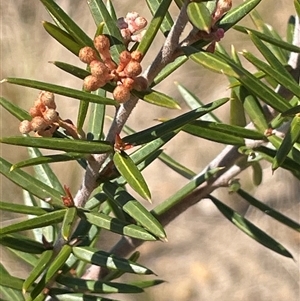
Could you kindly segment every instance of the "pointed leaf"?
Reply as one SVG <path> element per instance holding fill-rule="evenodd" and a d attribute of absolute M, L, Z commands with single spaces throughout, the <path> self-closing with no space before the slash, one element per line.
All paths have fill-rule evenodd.
<path fill-rule="evenodd" d="M 281 223 L 297 231 L 298 232 L 300 232 L 300 224 L 292 220 L 286 216 L 266 205 L 262 202 L 261 202 L 249 194 L 245 191 L 241 189 L 240 188 L 237 192 L 240 196 L 253 206 L 255 207 L 267 215 L 270 216 Z"/>
<path fill-rule="evenodd" d="M 222 28 L 226 31 L 232 27 L 251 12 L 261 1 L 262 0 L 249 0 L 244 2 L 243 2 L 239 5 L 228 11 L 226 15 L 217 23 L 219 28 L 220 27 Z"/>
<path fill-rule="evenodd" d="M 72 277 L 68 277 L 60 275 L 57 279 L 57 281 L 61 284 L 65 285 L 68 287 L 76 289 L 76 291 L 81 292 L 104 293 L 140 293 L 144 291 L 142 289 L 132 285 L 120 283 L 112 282 L 107 282 L 90 280 L 86 280 Z"/>
<path fill-rule="evenodd" d="M 63 238 L 67 241 L 70 239 L 70 235 L 72 234 L 73 227 L 77 217 L 77 208 L 75 207 L 70 207 L 66 209 L 66 210 L 61 227 L 61 233 Z"/>
<path fill-rule="evenodd" d="M 103 186 L 104 191 L 112 201 L 116 202 L 116 204 L 122 208 L 125 212 L 133 218 L 150 232 L 161 239 L 165 239 L 166 235 L 164 230 L 162 226 L 156 218 L 143 206 L 128 193 L 124 188 L 120 187 L 114 183 L 106 182 Z"/>
<path fill-rule="evenodd" d="M 180 93 L 189 107 L 193 110 L 198 108 L 204 106 L 204 103 L 201 102 L 199 98 L 197 98 L 195 94 L 194 94 L 179 83 L 175 82 L 175 84 L 177 87 Z M 201 120 L 213 121 L 220 122 L 220 120 L 212 113 L 208 114 L 207 114 L 202 117 Z"/>
<path fill-rule="evenodd" d="M 194 26 L 200 30 L 205 32 L 210 33 L 212 24 L 212 17 L 210 12 L 204 3 L 190 2 L 187 7 L 187 12 L 189 19 Z"/>
<path fill-rule="evenodd" d="M 272 165 L 272 169 L 273 171 L 280 167 L 283 162 L 293 147 L 294 143 L 299 139 L 300 135 L 300 116 L 296 115 L 293 119 L 290 126 L 289 130 L 286 134 L 279 148 L 275 157 Z"/>
<path fill-rule="evenodd" d="M 86 70 L 70 64 L 58 61 L 52 61 L 48 62 L 53 64 L 60 69 L 74 76 L 83 80 L 86 77 L 91 74 L 91 73 Z"/>
<path fill-rule="evenodd" d="M 19 85 L 47 91 L 66 96 L 84 101 L 104 104 L 118 106 L 118 103 L 112 99 L 101 97 L 97 95 L 78 90 L 64 87 L 62 86 L 32 80 L 19 78 L 7 78 L 1 81 L 2 83 L 6 82 Z"/>
<path fill-rule="evenodd" d="M 63 162 L 75 160 L 79 159 L 85 156 L 83 153 L 79 153 L 69 152 L 69 153 L 53 155 L 42 156 L 22 161 L 12 165 L 11 171 L 15 170 L 14 169 L 37 165 L 42 164 L 46 164 L 59 162 Z"/>
<path fill-rule="evenodd" d="M 294 79 L 291 79 L 291 76 L 287 77 L 283 71 L 274 69 L 274 67 L 270 66 L 257 58 L 257 57 L 246 51 L 243 51 L 243 56 L 255 66 L 259 69 L 261 70 L 271 77 L 279 84 L 291 91 L 295 96 L 300 97 L 300 90 L 299 86 L 295 81 Z"/>
<path fill-rule="evenodd" d="M 247 27 L 236 25 L 234 27 L 235 31 L 236 30 L 243 33 L 248 34 L 248 32 L 251 32 L 260 39 L 273 45 L 277 46 L 281 48 L 289 51 L 298 53 L 300 52 L 300 48 L 297 46 L 274 38 L 260 32 Z"/>
<path fill-rule="evenodd" d="M 56 190 L 46 185 L 29 174 L 21 170 L 15 170 L 11 172 L 12 165 L 8 162 L 2 158 L 0 158 L 0 172 L 7 178 L 25 190 L 43 200 L 50 199 L 50 204 L 60 207 L 62 206 L 61 194 Z"/>
<path fill-rule="evenodd" d="M 133 94 L 137 96 L 147 102 L 158 106 L 167 108 L 172 109 L 180 109 L 180 107 L 177 102 L 176 100 L 175 100 L 171 97 L 163 93 L 151 89 L 149 90 L 140 92 L 133 90 L 132 93 Z"/>
<path fill-rule="evenodd" d="M 29 254 L 37 254 L 41 253 L 45 251 L 45 247 L 40 243 L 25 236 L 18 234 L 10 234 L 12 235 L 7 235 L 0 237 L 0 244 L 9 248 L 20 251 L 25 252 Z"/>
<path fill-rule="evenodd" d="M 127 182 L 131 187 L 133 189 L 142 197 L 150 202 L 151 196 L 148 186 L 141 173 L 135 164 L 130 157 L 124 152 L 115 152 L 113 159 L 115 166 L 120 173 L 126 180 Z"/>
<path fill-rule="evenodd" d="M 9 202 L 1 202 L 0 200 L 0 208 L 1 210 L 10 212 L 27 214 L 32 215 L 38 215 L 36 216 L 42 215 L 48 212 L 50 210 L 47 208 L 43 208 L 39 207 L 22 205 Z"/>
<path fill-rule="evenodd" d="M 80 49 L 84 46 L 79 44 L 74 40 L 72 36 L 62 29 L 51 23 L 44 21 L 42 24 L 45 30 L 56 40 L 63 46 L 75 55 L 78 56 Z"/>
<path fill-rule="evenodd" d="M 2 286 L 10 288 L 21 291 L 23 282 L 25 280 L 15 277 L 14 277 L 8 274 L 3 274 L 5 275 L 1 275 L 0 280 L 0 286 Z"/>
<path fill-rule="evenodd" d="M 196 175 L 184 186 L 178 190 L 175 194 L 171 196 L 161 203 L 154 208 L 151 212 L 154 216 L 158 217 L 164 214 L 178 203 L 186 196 L 202 184 L 207 181 L 213 176 L 217 174 L 222 168 L 216 168 L 214 169 L 208 170 L 203 172 Z"/>
<path fill-rule="evenodd" d="M 137 51 L 141 52 L 144 56 L 147 52 L 154 39 L 155 38 L 160 27 L 165 17 L 168 12 L 169 7 L 172 1 L 173 0 L 162 0 L 153 17 L 142 39 L 137 48 Z"/>
<path fill-rule="evenodd" d="M 167 35 L 171 29 L 171 26 L 172 28 L 174 22 L 173 21 L 171 16 L 168 10 L 161 24 L 160 28 L 162 32 L 166 37 Z M 152 15 L 154 16 L 158 8 L 161 1 L 157 0 L 146 0 L 147 4 L 150 10 Z"/>
<path fill-rule="evenodd" d="M 42 164 L 44 165 L 35 166 L 34 169 L 36 176 L 37 179 L 43 182 L 49 186 L 55 189 L 61 193 L 64 194 L 64 189 L 56 175 L 53 171 L 49 166 L 48 164 Z M 42 156 L 42 154 L 40 150 L 36 148 L 32 148 L 31 147 L 27 148 L 29 155 L 32 158 L 36 158 Z"/>
<path fill-rule="evenodd" d="M 120 301 L 115 299 L 111 299 L 100 297 L 98 297 L 94 295 L 90 295 L 79 293 L 66 293 L 65 291 L 62 293 L 60 295 L 58 291 L 57 293 L 57 289 L 52 289 L 51 292 L 53 292 L 55 296 L 57 296 L 59 297 L 59 301 Z"/>
<path fill-rule="evenodd" d="M 136 281 L 129 283 L 132 285 L 142 288 L 142 289 L 151 287 L 161 284 L 165 282 L 164 280 L 156 279 L 152 280 Z"/>
<path fill-rule="evenodd" d="M 191 111 L 177 117 L 161 124 L 151 127 L 147 129 L 126 137 L 122 141 L 137 145 L 147 143 L 164 135 L 175 130 L 179 129 L 186 124 L 216 109 L 226 103 L 230 99 L 224 98 L 215 101 L 197 109 Z"/>
<path fill-rule="evenodd" d="M 47 250 L 43 252 L 38 261 L 36 265 L 24 282 L 22 288 L 23 295 L 24 294 L 28 291 L 29 287 L 33 285 L 35 280 L 40 276 L 42 275 L 42 274 L 50 263 L 53 256 L 53 250 Z"/>
<path fill-rule="evenodd" d="M 264 139 L 264 135 L 261 134 L 253 130 L 246 129 L 241 127 L 219 123 L 211 122 L 207 121 L 197 120 L 183 127 L 183 131 L 184 131 L 195 136 L 204 138 L 209 140 L 218 142 L 220 143 L 236 145 L 241 145 L 245 144 L 245 139 L 260 140 Z"/>
<path fill-rule="evenodd" d="M 210 195 L 209 197 L 222 214 L 230 221 L 241 230 L 250 237 L 257 241 L 257 242 L 279 254 L 290 258 L 294 258 L 293 257 L 288 250 L 268 235 L 264 232 L 251 223 L 229 207 Z"/>
<path fill-rule="evenodd" d="M 85 212 L 84 215 L 88 222 L 99 227 L 106 229 L 115 233 L 132 237 L 143 240 L 147 240 L 152 241 L 157 240 L 154 236 L 147 231 L 141 227 L 133 224 L 130 224 L 121 220 L 114 218 L 108 216 L 102 213 L 90 212 L 92 213 Z"/>
<path fill-rule="evenodd" d="M 2 97 L 0 97 L 0 105 L 13 115 L 15 117 L 21 121 L 24 120 L 30 120 L 31 117 L 29 113 L 11 102 Z"/>
<path fill-rule="evenodd" d="M 93 45 L 92 41 L 80 27 L 74 22 L 72 18 L 67 15 L 58 5 L 54 0 L 40 0 L 42 3 L 47 9 L 57 20 L 66 30 L 74 39 L 75 41 L 83 47 L 85 46 L 89 46 L 93 47 Z"/>
<path fill-rule="evenodd" d="M 47 213 L 37 217 L 24 221 L 14 224 L 8 226 L 0 229 L 0 235 L 4 235 L 16 232 L 23 231 L 31 229 L 44 227 L 52 224 L 61 222 L 63 220 L 63 216 L 65 215 L 66 210 L 58 210 L 53 212 Z"/>
<path fill-rule="evenodd" d="M 285 111 L 290 108 L 290 106 L 285 99 L 263 83 L 257 80 L 255 76 L 242 67 L 233 62 L 231 59 L 221 54 L 217 55 L 209 53 L 199 52 L 190 56 L 194 61 L 213 71 L 220 73 L 224 73 L 228 76 L 234 77 L 238 80 L 250 91 L 255 95 L 260 98 L 266 103 L 278 111 L 281 112 Z"/>
<path fill-rule="evenodd" d="M 152 271 L 143 266 L 128 260 L 124 259 L 103 251 L 100 251 L 97 249 L 89 247 L 73 247 L 73 253 L 78 259 L 83 260 L 90 263 L 108 268 L 108 269 L 124 271 L 124 272 L 140 274 L 153 274 Z"/>
<path fill-rule="evenodd" d="M 59 150 L 69 152 L 76 150 L 78 152 L 99 154 L 109 152 L 113 150 L 110 144 L 104 141 L 98 141 L 100 142 L 93 141 L 75 140 L 56 138 L 27 137 L 19 136 L 14 137 L 4 137 L 0 138 L 1 143 L 9 144 L 21 146 L 28 146 L 48 149 Z"/>

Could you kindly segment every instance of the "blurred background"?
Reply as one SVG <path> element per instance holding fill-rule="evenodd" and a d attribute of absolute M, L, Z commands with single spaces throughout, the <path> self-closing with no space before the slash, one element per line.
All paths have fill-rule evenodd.
<path fill-rule="evenodd" d="M 243 214 L 250 220 L 280 242 L 293 254 L 295 261 L 280 256 L 266 249 L 249 238 L 238 230 L 222 216 L 208 200 L 203 200 L 180 216 L 167 227 L 168 243 L 145 243 L 141 248 L 141 262 L 156 272 L 159 278 L 167 281 L 163 284 L 148 290 L 142 295 L 118 297 L 123 300 L 192 301 L 210 301 L 221 300 L 225 301 L 252 300 L 261 301 L 268 300 L 279 301 L 286 300 L 295 301 L 300 299 L 299 276 L 300 242 L 299 234 L 275 222 L 263 214 L 251 208 L 235 195 L 229 194 L 227 189 L 220 189 L 213 194 Z M 57 60 L 84 67 L 78 59 L 62 47 L 46 33 L 41 24 L 43 20 L 51 21 L 49 16 L 39 1 L 16 0 L 14 1 L 0 1 L 1 26 L 0 69 L 0 77 L 21 77 L 54 83 L 80 89 L 82 82 L 63 72 L 48 62 Z M 180 112 L 156 107 L 143 102 L 138 103 L 127 124 L 137 131 L 157 123 L 156 118 L 170 118 L 182 113 L 187 109 L 174 83 L 178 82 L 190 90 L 206 103 L 228 95 L 227 87 L 228 83 L 225 77 L 200 68 L 192 62 L 190 61 L 157 87 L 156 89 L 175 97 L 183 108 Z M 240 175 L 242 185 L 249 193 L 254 193 L 257 198 L 295 220 L 300 222 L 299 199 L 299 184 L 289 173 L 279 170 L 272 176 L 270 165 L 265 164 L 263 183 L 258 189 L 252 185 L 252 172 L 246 171 Z M 199 172 L 223 149 L 223 145 L 191 137 L 182 133 L 165 146 L 165 152 L 195 172 Z M 154 206 L 160 203 L 185 184 L 186 180 L 174 173 L 160 162 L 156 162 L 143 172 L 152 192 Z M 288 17 L 294 13 L 292 1 L 278 0 L 275 5 L 273 0 L 263 0 L 257 9 L 267 23 L 273 26 L 284 38 Z M 90 36 L 94 35 L 96 28 L 85 1 L 59 0 L 58 2 Z M 5 84 L 0 85 L 1 95 L 27 110 L 31 107 L 38 94 L 37 90 Z M 62 183 L 71 187 L 71 191 L 75 194 L 80 185 L 83 172 L 75 162 L 52 164 L 52 166 Z M 128 11 L 136 11 L 150 20 L 150 14 L 144 1 L 112 1 L 119 17 L 125 16 Z M 228 51 L 232 43 L 238 52 L 246 49 L 253 52 L 253 47 L 245 35 L 230 29 L 221 43 Z M 78 101 L 57 95 L 56 100 L 60 116 L 64 119 L 69 118 L 76 124 Z M 22 202 L 22 191 L 1 176 L 1 200 L 8 202 Z M 18 135 L 18 121 L 1 108 L 1 136 Z M 1 248 L 1 262 L 10 269 L 13 275 L 25 277 L 29 267 L 17 265 L 15 258 Z M 26 148 L 13 148 L 1 144 L 1 155 L 7 160 L 14 163 L 27 158 Z M 143 63 L 143 68 L 147 67 L 159 50 L 164 38 L 160 33 Z M 119 237 L 106 234 L 99 247 L 107 251 Z M 2 215 L 0 219 L 2 226 L 19 221 L 19 216 Z M 229 109 L 227 106 L 217 111 L 218 117 L 228 123 Z M 173 4 L 169 10 L 174 17 L 179 11 Z M 242 20 L 243 25 L 252 26 L 251 19 Z M 234 7 L 243 1 L 237 0 L 233 2 Z M 114 111 L 107 111 L 111 116 Z"/>

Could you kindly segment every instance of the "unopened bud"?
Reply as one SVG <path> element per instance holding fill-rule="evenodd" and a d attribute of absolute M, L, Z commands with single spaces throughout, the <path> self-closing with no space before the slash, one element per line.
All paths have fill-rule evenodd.
<path fill-rule="evenodd" d="M 133 51 L 131 54 L 131 58 L 136 61 L 139 62 L 141 62 L 143 57 L 143 54 L 139 51 L 135 50 L 137 51 Z"/>
<path fill-rule="evenodd" d="M 110 47 L 110 42 L 108 38 L 104 35 L 98 35 L 94 40 L 94 45 L 98 52 L 101 53 L 104 51 L 108 51 Z"/>
<path fill-rule="evenodd" d="M 231 9 L 232 5 L 232 0 L 218 0 L 216 6 L 216 8 L 213 14 L 213 20 L 214 24 L 216 22 L 225 14 Z"/>
<path fill-rule="evenodd" d="M 97 52 L 92 48 L 88 46 L 81 48 L 79 52 L 79 59 L 83 62 L 87 64 L 90 64 L 93 60 L 97 60 Z"/>
<path fill-rule="evenodd" d="M 141 65 L 138 61 L 132 60 L 127 64 L 127 65 L 124 70 L 125 75 L 128 77 L 134 78 L 139 75 L 142 71 L 142 69 Z"/>
<path fill-rule="evenodd" d="M 50 123 L 57 122 L 59 119 L 59 114 L 53 109 L 48 109 L 44 112 L 43 116 L 46 121 Z"/>
<path fill-rule="evenodd" d="M 97 77 L 103 77 L 101 78 L 106 79 L 109 73 L 109 71 L 106 65 L 103 63 L 97 60 L 95 60 L 90 63 L 90 68 L 91 74 Z"/>
<path fill-rule="evenodd" d="M 123 79 L 122 80 L 122 85 L 129 90 L 132 90 L 133 88 L 134 83 L 134 79 L 130 78 L 131 77 L 127 77 Z"/>
<path fill-rule="evenodd" d="M 114 99 L 120 103 L 123 103 L 129 100 L 130 98 L 130 93 L 129 89 L 123 86 L 123 85 L 119 85 L 114 89 L 113 94 Z"/>
<path fill-rule="evenodd" d="M 31 124 L 32 130 L 36 132 L 42 130 L 46 129 L 48 127 L 48 123 L 44 120 L 45 119 L 39 116 L 37 116 L 32 119 Z"/>
<path fill-rule="evenodd" d="M 84 89 L 87 91 L 95 91 L 101 87 L 105 85 L 106 82 L 99 78 L 93 75 L 86 76 L 83 82 Z"/>
<path fill-rule="evenodd" d="M 52 92 L 46 91 L 41 91 L 39 97 L 40 101 L 47 107 L 55 110 L 56 109 L 55 98 L 54 94 Z"/>
<path fill-rule="evenodd" d="M 24 120 L 20 123 L 19 127 L 19 131 L 23 134 L 28 134 L 32 129 L 31 122 L 27 120 Z"/>

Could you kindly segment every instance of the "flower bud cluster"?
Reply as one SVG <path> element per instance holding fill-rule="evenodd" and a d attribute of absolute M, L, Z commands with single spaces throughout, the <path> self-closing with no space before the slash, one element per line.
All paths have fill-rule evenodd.
<path fill-rule="evenodd" d="M 223 28 L 218 28 L 216 25 L 217 21 L 218 21 L 231 9 L 232 5 L 232 0 L 217 0 L 215 9 L 214 10 L 211 15 L 211 27 L 209 31 L 209 32 L 204 31 L 200 30 L 196 35 L 198 40 L 203 39 L 211 42 L 207 48 L 206 50 L 209 52 L 214 52 L 216 44 L 216 42 L 219 42 L 224 36 L 225 32 Z"/>
<path fill-rule="evenodd" d="M 144 29 L 147 25 L 147 21 L 144 17 L 138 16 L 140 15 L 136 12 L 130 12 L 124 17 L 122 17 L 117 20 L 117 24 L 120 30 L 125 43 L 125 45 L 127 45 L 131 42 L 140 42 L 145 33 L 146 30 L 141 30 Z"/>
<path fill-rule="evenodd" d="M 56 110 L 56 106 L 54 94 L 51 92 L 45 91 L 41 91 L 37 99 L 34 103 L 34 105 L 30 108 L 29 113 L 32 117 L 31 121 L 27 120 L 22 121 L 19 126 L 19 131 L 23 134 L 27 134 L 31 132 L 35 132 L 35 136 L 41 137 L 52 137 L 54 133 L 60 126 L 65 128 L 66 132 L 74 138 L 78 139 L 77 131 L 73 124 L 68 121 L 63 121 L 59 116 L 59 114 Z"/>
<path fill-rule="evenodd" d="M 143 90 L 147 88 L 147 80 L 138 75 L 143 71 L 140 63 L 142 59 L 142 53 L 134 50 L 131 54 L 128 50 L 121 52 L 119 59 L 119 65 L 115 64 L 111 57 L 110 50 L 110 43 L 108 38 L 104 35 L 99 35 L 94 40 L 94 45 L 96 50 L 87 46 L 82 48 L 79 53 L 79 57 L 81 61 L 88 64 L 90 68 L 91 75 L 89 75 L 84 79 L 83 86 L 86 91 L 94 91 L 102 87 L 109 82 L 112 81 L 117 83 L 117 85 L 113 92 L 113 96 L 115 100 L 121 103 L 126 102 L 130 97 L 130 92 L 132 89 Z"/>

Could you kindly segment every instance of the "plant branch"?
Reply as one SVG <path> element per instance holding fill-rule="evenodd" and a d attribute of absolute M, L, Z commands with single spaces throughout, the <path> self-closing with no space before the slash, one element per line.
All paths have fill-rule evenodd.
<path fill-rule="evenodd" d="M 216 189 L 220 187 L 227 186 L 229 182 L 241 172 L 248 167 L 248 164 L 242 160 L 244 156 L 237 151 L 237 147 L 233 146 L 226 146 L 220 154 L 208 164 L 202 173 L 205 173 L 207 170 L 219 167 L 224 167 L 214 178 L 205 182 L 190 194 L 182 199 L 182 200 L 162 214 L 156 214 L 155 209 L 152 211 L 156 216 L 163 226 L 167 225 L 175 219 L 175 218 L 200 201 L 205 198 Z M 129 254 L 142 244 L 144 243 L 144 241 L 123 236 L 111 250 L 113 254 L 124 257 Z M 89 279 L 101 279 L 107 274 L 107 269 L 96 266 L 91 266 L 85 273 L 84 278 Z M 298 53 L 291 53 L 288 63 L 293 69 L 291 73 L 297 81 L 299 81 L 300 65 L 300 57 Z M 293 44 L 299 47 L 300 45 L 300 29 L 299 18 L 296 16 L 295 31 L 293 40 Z M 280 85 L 276 88 L 276 92 L 282 96 L 288 98 L 289 93 Z M 264 144 L 264 141 L 255 141 L 247 140 L 247 146 L 257 147 Z M 275 117 L 278 112 L 270 112 L 269 118 Z M 249 128 L 253 127 L 253 123 L 249 123 L 246 127 Z M 264 109 L 268 109 L 265 105 Z"/>

